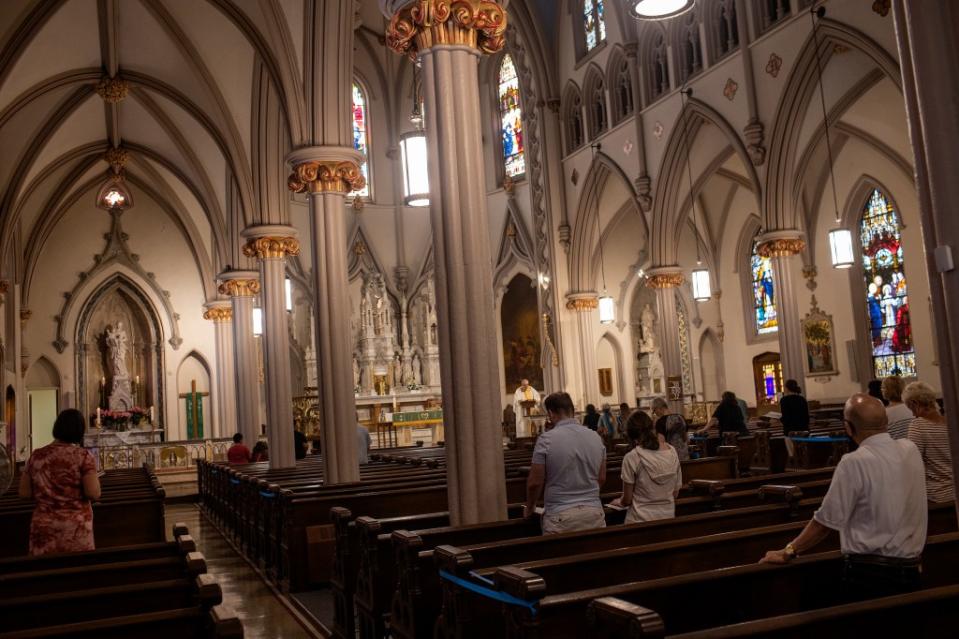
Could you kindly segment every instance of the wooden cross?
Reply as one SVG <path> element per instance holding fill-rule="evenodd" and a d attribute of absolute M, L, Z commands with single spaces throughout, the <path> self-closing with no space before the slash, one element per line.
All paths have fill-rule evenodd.
<path fill-rule="evenodd" d="M 203 439 L 202 408 L 202 397 L 209 396 L 209 393 L 197 392 L 197 384 L 195 379 L 191 381 L 191 392 L 180 394 L 179 397 L 185 399 L 187 403 L 187 439 Z"/>

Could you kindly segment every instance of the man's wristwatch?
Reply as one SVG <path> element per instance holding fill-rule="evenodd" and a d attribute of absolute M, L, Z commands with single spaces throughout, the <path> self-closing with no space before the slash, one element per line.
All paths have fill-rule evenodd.
<path fill-rule="evenodd" d="M 791 561 L 797 557 L 797 552 L 793 543 L 789 542 L 786 546 L 783 552 L 788 561 Z"/>

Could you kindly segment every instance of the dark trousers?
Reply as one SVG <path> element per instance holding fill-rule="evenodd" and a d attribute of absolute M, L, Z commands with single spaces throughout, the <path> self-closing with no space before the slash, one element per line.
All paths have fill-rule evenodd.
<path fill-rule="evenodd" d="M 843 590 L 847 601 L 853 601 L 890 596 L 911 592 L 921 588 L 921 566 L 920 559 L 906 559 L 890 558 L 872 555 L 843 555 Z"/>

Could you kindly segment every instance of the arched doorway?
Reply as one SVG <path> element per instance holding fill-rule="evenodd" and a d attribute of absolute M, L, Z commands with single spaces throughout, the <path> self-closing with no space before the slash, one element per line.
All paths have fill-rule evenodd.
<path fill-rule="evenodd" d="M 55 366 L 46 357 L 40 357 L 28 370 L 26 378 L 28 405 L 28 413 L 30 428 L 30 449 L 34 450 L 53 442 L 52 427 L 58 413 L 59 408 L 60 376 Z"/>

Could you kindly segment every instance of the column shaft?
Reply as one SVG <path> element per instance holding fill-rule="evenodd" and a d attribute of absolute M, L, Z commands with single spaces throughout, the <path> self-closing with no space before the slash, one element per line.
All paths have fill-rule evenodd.
<path fill-rule="evenodd" d="M 356 450 L 356 411 L 353 391 L 350 314 L 347 266 L 347 244 L 346 211 L 343 192 L 316 192 L 309 195 L 310 216 L 313 247 L 313 273 L 317 304 L 315 310 L 315 337 L 317 369 L 318 406 L 320 418 L 326 482 L 333 484 L 359 481 L 359 468 Z"/>
<path fill-rule="evenodd" d="M 660 330 L 661 353 L 665 376 L 667 377 L 667 386 L 664 393 L 672 411 L 682 413 L 683 400 L 669 400 L 668 377 L 682 377 L 682 365 L 680 347 L 680 341 L 675 299 L 676 291 L 673 287 L 655 289 L 656 293 L 658 322 Z M 683 389 L 684 393 L 690 389 Z"/>
<path fill-rule="evenodd" d="M 250 296 L 232 296 L 234 353 L 236 386 L 237 412 L 237 431 L 243 434 L 244 440 L 251 448 L 258 438 L 260 429 L 258 417 L 259 409 L 259 393 L 252 322 L 253 304 L 254 298 Z"/>
<path fill-rule="evenodd" d="M 783 382 L 788 379 L 796 379 L 802 386 L 804 381 L 803 344 L 801 320 L 796 283 L 799 257 L 795 255 L 788 256 L 775 256 L 771 258 L 773 266 L 776 297 L 775 301 L 778 319 L 778 334 L 783 377 Z"/>
<path fill-rule="evenodd" d="M 505 478 L 499 418 L 501 395 L 499 384 L 490 251 L 481 134 L 480 99 L 478 87 L 478 52 L 470 47 L 437 45 L 420 53 L 423 69 L 425 104 L 430 163 L 431 205 L 439 339 L 447 457 L 449 506 L 452 523 L 456 525 L 503 519 L 506 514 Z"/>
<path fill-rule="evenodd" d="M 285 257 L 271 257 L 259 260 L 262 286 L 261 299 L 263 318 L 263 331 L 267 424 L 267 433 L 270 450 L 269 459 L 271 468 L 287 468 L 295 466 L 292 405 L 292 383 L 288 324 L 285 306 Z"/>
<path fill-rule="evenodd" d="M 217 408 L 217 418 L 214 422 L 215 429 L 212 437 L 229 437 L 235 432 L 237 417 L 233 335 L 232 334 L 232 320 L 216 321 L 214 325 L 216 348 L 217 374 L 216 390 Z"/>

